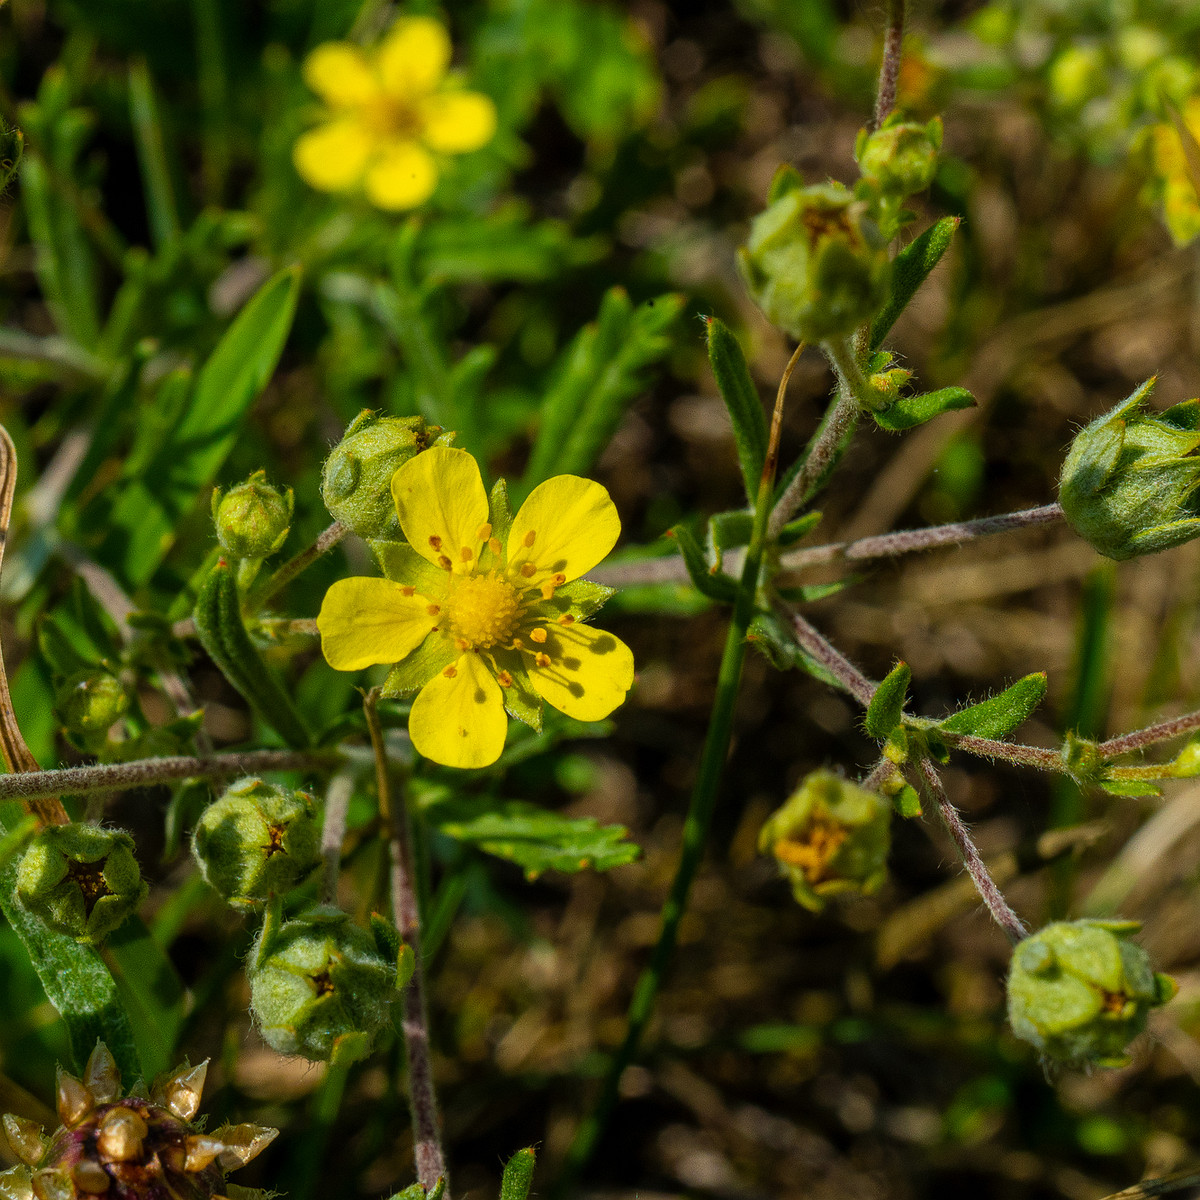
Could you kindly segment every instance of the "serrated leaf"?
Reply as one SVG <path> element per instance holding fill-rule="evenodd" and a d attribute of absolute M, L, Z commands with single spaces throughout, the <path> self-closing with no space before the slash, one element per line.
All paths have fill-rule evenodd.
<path fill-rule="evenodd" d="M 875 349 L 879 347 L 899 316 L 946 251 L 960 222 L 960 217 L 944 217 L 916 238 L 897 255 L 893 263 L 891 293 L 887 304 L 874 320 L 871 327 L 870 348 Z"/>
<path fill-rule="evenodd" d="M 1038 672 L 1026 676 L 995 697 L 959 711 L 938 723 L 938 727 L 946 732 L 972 735 L 995 740 L 1005 737 L 1031 716 L 1045 696 L 1047 681 L 1045 673 Z"/>
<path fill-rule="evenodd" d="M 876 689 L 864 717 L 864 725 L 869 735 L 883 741 L 900 724 L 911 678 L 911 669 L 903 662 L 898 662 Z"/>
<path fill-rule="evenodd" d="M 678 545 L 690 578 L 698 591 L 711 599 L 732 603 L 736 595 L 738 586 L 736 581 L 710 567 L 698 541 L 685 525 L 677 525 L 670 530 L 668 536 L 672 537 Z"/>
<path fill-rule="evenodd" d="M 871 412 L 879 427 L 892 432 L 897 432 L 916 427 L 946 412 L 959 410 L 975 406 L 976 402 L 973 396 L 967 389 L 960 387 L 949 387 L 932 392 L 900 397 L 885 408 Z"/>
<path fill-rule="evenodd" d="M 707 319 L 707 346 L 710 365 L 731 421 L 747 499 L 752 506 L 756 501 L 766 453 L 768 434 L 763 405 L 749 370 L 739 342 L 725 324 L 716 317 Z"/>
<path fill-rule="evenodd" d="M 585 869 L 605 870 L 634 861 L 641 848 L 626 839 L 628 831 L 620 825 L 601 826 L 594 818 L 570 818 L 519 800 L 499 801 L 489 810 L 482 811 L 479 797 L 453 797 L 439 801 L 427 809 L 425 815 L 435 829 L 456 840 L 519 865 L 530 879 L 550 869 L 573 874 Z"/>

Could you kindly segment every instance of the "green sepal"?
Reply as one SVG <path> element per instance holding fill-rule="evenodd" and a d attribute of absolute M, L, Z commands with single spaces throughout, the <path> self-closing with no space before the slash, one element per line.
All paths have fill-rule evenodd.
<path fill-rule="evenodd" d="M 501 689 L 505 710 L 511 716 L 539 732 L 542 730 L 543 702 L 533 686 L 525 664 L 524 657 L 520 651 L 495 648 L 492 653 L 498 667 L 512 675 L 512 686 Z"/>
<path fill-rule="evenodd" d="M 751 537 L 754 523 L 754 514 L 752 510 L 740 509 L 714 514 L 708 521 L 707 542 L 709 556 L 713 564 L 719 571 L 722 567 L 724 552 L 730 549 L 748 545 Z"/>
<path fill-rule="evenodd" d="M 782 548 L 792 545 L 800 540 L 813 530 L 820 522 L 823 514 L 819 511 L 812 511 L 787 523 L 781 530 L 778 536 L 778 543 Z"/>
<path fill-rule="evenodd" d="M 595 614 L 616 593 L 616 589 L 585 579 L 579 579 L 558 587 L 550 600 L 539 601 L 536 608 L 539 613 L 552 613 L 558 616 L 571 615 L 578 621 L 586 620 Z"/>
<path fill-rule="evenodd" d="M 937 727 L 947 732 L 992 739 L 1004 738 L 1028 719 L 1044 698 L 1047 686 L 1046 673 L 1038 672 L 1025 676 L 995 697 L 959 711 L 939 722 Z"/>
<path fill-rule="evenodd" d="M 406 542 L 382 540 L 370 540 L 368 544 L 385 578 L 414 588 L 422 595 L 439 598 L 445 594 L 448 581 L 448 573 L 423 557 Z"/>
<path fill-rule="evenodd" d="M 518 1151 L 508 1160 L 503 1172 L 500 1191 L 500 1200 L 527 1200 L 532 1182 L 536 1160 L 535 1151 L 531 1146 Z"/>
<path fill-rule="evenodd" d="M 680 524 L 673 527 L 666 535 L 674 538 L 679 548 L 691 581 L 698 591 L 712 599 L 732 604 L 737 594 L 737 582 L 727 575 L 719 574 L 716 567 L 709 567 L 699 543 L 686 525 Z"/>
<path fill-rule="evenodd" d="M 391 668 L 382 686 L 381 695 L 387 699 L 396 699 L 413 695 L 423 687 L 438 673 L 456 661 L 460 653 L 450 638 L 431 634 L 413 651 Z"/>
<path fill-rule="evenodd" d="M 957 217 L 944 217 L 916 238 L 898 254 L 893 262 L 889 301 L 871 323 L 870 349 L 879 347 L 904 309 L 947 250 L 961 219 Z"/>
<path fill-rule="evenodd" d="M 804 180 L 799 170 L 790 164 L 782 164 L 777 169 L 773 177 L 768 191 L 766 203 L 768 207 L 776 201 L 790 192 L 804 187 Z"/>
<path fill-rule="evenodd" d="M 1130 797 L 1137 797 L 1158 796 L 1162 794 L 1162 789 L 1149 780 L 1131 779 L 1114 780 L 1110 779 L 1099 780 L 1099 785 L 1104 791 L 1114 795 Z"/>
<path fill-rule="evenodd" d="M 899 816 L 909 819 L 921 817 L 923 810 L 919 794 L 911 785 L 906 783 L 892 798 L 894 809 Z"/>
<path fill-rule="evenodd" d="M 748 630 L 747 641 L 765 655 L 772 665 L 781 670 L 799 669 L 837 690 L 844 690 L 844 684 L 826 668 L 799 646 L 780 618 L 773 613 L 760 612 L 755 615 Z"/>
<path fill-rule="evenodd" d="M 911 729 L 907 731 L 909 738 L 910 752 L 918 751 L 944 765 L 949 762 L 950 756 L 949 748 L 936 728 L 930 727 L 921 729 Z"/>
<path fill-rule="evenodd" d="M 967 389 L 960 387 L 949 387 L 932 392 L 900 397 L 884 408 L 872 411 L 872 415 L 879 427 L 892 432 L 899 432 L 916 427 L 944 413 L 974 407 L 977 402 Z"/>
<path fill-rule="evenodd" d="M 399 932 L 393 923 L 374 911 L 369 918 L 368 927 L 380 956 L 388 961 L 397 961 L 401 953 L 403 943 Z"/>
<path fill-rule="evenodd" d="M 493 486 L 489 498 L 489 522 L 492 527 L 492 536 L 498 540 L 502 547 L 506 547 L 513 519 L 506 481 L 500 477 Z"/>
<path fill-rule="evenodd" d="M 893 763 L 899 766 L 907 762 L 910 756 L 910 745 L 908 733 L 902 724 L 896 724 L 887 735 L 884 744 L 884 756 Z"/>
<path fill-rule="evenodd" d="M 753 504 L 757 497 L 767 446 L 767 423 L 762 404 L 739 343 L 727 326 L 715 316 L 707 319 L 707 348 L 711 367 L 731 420 L 739 462 L 748 501 Z"/>
<path fill-rule="evenodd" d="M 886 739 L 893 729 L 901 723 L 908 687 L 911 680 L 911 669 L 901 660 L 877 687 L 865 714 L 864 725 L 869 735 L 880 740 Z"/>
<path fill-rule="evenodd" d="M 199 638 L 206 651 L 230 683 L 262 718 L 293 748 L 303 748 L 312 744 L 311 734 L 289 693 L 263 660 L 246 631 L 240 609 L 240 601 L 233 569 L 223 560 L 219 560 L 202 583 L 197 596 L 194 618 Z"/>
<path fill-rule="evenodd" d="M 395 986 L 398 991 L 403 989 L 410 981 L 416 969 L 416 955 L 411 945 L 405 943 L 400 945 L 396 958 L 397 969 Z"/>

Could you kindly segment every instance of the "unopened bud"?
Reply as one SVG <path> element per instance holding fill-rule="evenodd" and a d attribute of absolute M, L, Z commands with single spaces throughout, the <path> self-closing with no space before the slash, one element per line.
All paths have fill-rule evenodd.
<path fill-rule="evenodd" d="M 320 831 L 315 803 L 308 794 L 270 785 L 257 778 L 246 778 L 231 785 L 220 798 L 203 811 L 193 832 L 193 852 L 207 882 L 225 899 L 235 905 L 257 905 L 274 894 L 283 894 L 303 882 L 320 863 Z"/>
<path fill-rule="evenodd" d="M 856 156 L 863 176 L 871 181 L 882 193 L 901 198 L 923 191 L 932 183 L 937 169 L 938 155 L 942 142 L 942 121 L 936 117 L 924 124 L 906 121 L 894 113 L 887 118 L 879 129 L 869 133 L 865 130 L 860 133 L 856 147 Z"/>
<path fill-rule="evenodd" d="M 823 769 L 809 774 L 785 804 L 766 821 L 759 835 L 759 851 L 773 856 L 791 883 L 796 901 L 812 911 L 821 911 L 828 897 L 848 893 L 869 894 L 879 889 L 886 877 L 893 806 L 888 800 Z"/>
<path fill-rule="evenodd" d="M 147 893 L 133 851 L 134 845 L 130 835 L 84 822 L 45 828 L 38 833 L 23 854 L 18 868 L 16 894 L 23 905 L 56 931 L 89 943 L 99 942 L 132 914 Z"/>
<path fill-rule="evenodd" d="M 1200 509 L 1195 492 L 1200 481 L 1200 458 L 1193 453 L 1200 445 L 1200 400 L 1189 400 L 1155 416 L 1143 410 L 1144 402 L 1154 384 L 1153 378 L 1116 407 L 1087 426 L 1075 438 L 1063 466 L 1058 497 L 1068 523 L 1100 553 L 1118 561 L 1174 547 L 1200 535 Z"/>
<path fill-rule="evenodd" d="M 86 737 L 104 734 L 128 710 L 128 694 L 119 679 L 107 671 L 98 668 L 69 676 L 56 690 L 55 703 L 59 716 L 68 732 Z"/>
<path fill-rule="evenodd" d="M 738 263 L 751 295 L 770 321 L 801 341 L 819 341 L 847 335 L 873 317 L 887 300 L 891 265 L 878 229 L 867 215 L 867 205 L 838 184 L 828 184 L 789 189 L 753 220 L 747 245 L 739 251 Z"/>
<path fill-rule="evenodd" d="M 291 487 L 281 491 L 268 483 L 264 472 L 258 470 L 245 482 L 234 487 L 222 497 L 219 489 L 214 489 L 212 507 L 218 540 L 225 551 L 234 558 L 260 560 L 276 552 L 282 547 L 289 531 L 294 509 L 294 499 Z"/>
<path fill-rule="evenodd" d="M 1020 942 L 1014 950 L 1008 981 L 1008 1017 L 1015 1034 L 1053 1060 L 1076 1065 L 1118 1066 L 1127 1064 L 1126 1046 L 1144 1029 L 1150 1009 L 1169 1000 L 1177 988 L 1169 976 L 1153 973 L 1147 953 L 1130 938 L 1141 926 L 1133 921 L 1083 919 L 1052 924 Z"/>

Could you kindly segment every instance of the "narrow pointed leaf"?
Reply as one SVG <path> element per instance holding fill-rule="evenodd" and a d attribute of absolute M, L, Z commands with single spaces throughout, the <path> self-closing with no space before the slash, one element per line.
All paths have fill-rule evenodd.
<path fill-rule="evenodd" d="M 959 410 L 975 406 L 976 402 L 970 391 L 961 387 L 949 387 L 932 392 L 900 397 L 885 408 L 871 412 L 879 427 L 892 432 L 903 431 L 920 425 L 946 412 Z"/>
<path fill-rule="evenodd" d="M 768 433 L 763 406 L 738 340 L 723 322 L 713 316 L 707 320 L 707 345 L 710 365 L 730 417 L 747 498 L 752 505 L 756 500 L 766 452 Z"/>
<path fill-rule="evenodd" d="M 878 686 L 871 701 L 864 718 L 865 728 L 870 736 L 883 740 L 900 724 L 912 672 L 905 662 L 899 662 Z"/>
<path fill-rule="evenodd" d="M 897 319 L 948 248 L 960 221 L 958 217 L 944 217 L 916 238 L 897 255 L 893 264 L 891 294 L 887 305 L 876 317 L 871 326 L 870 349 L 878 349 Z"/>
<path fill-rule="evenodd" d="M 669 530 L 669 535 L 676 541 L 691 579 L 696 589 L 709 598 L 731 603 L 736 595 L 738 585 L 735 580 L 710 568 L 698 541 L 686 526 L 678 525 Z"/>
<path fill-rule="evenodd" d="M 955 713 L 939 723 L 939 728 L 948 732 L 972 735 L 992 739 L 1004 738 L 1026 721 L 1039 705 L 1046 692 L 1047 682 L 1045 673 L 1033 673 L 1021 679 L 995 697 Z"/>
<path fill-rule="evenodd" d="M 527 1200 L 532 1182 L 536 1159 L 534 1148 L 528 1147 L 517 1152 L 510 1158 L 504 1169 L 500 1192 L 500 1200 Z"/>

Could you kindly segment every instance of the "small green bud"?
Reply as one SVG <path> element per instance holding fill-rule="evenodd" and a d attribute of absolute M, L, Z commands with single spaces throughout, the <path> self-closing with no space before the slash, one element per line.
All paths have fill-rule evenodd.
<path fill-rule="evenodd" d="M 445 435 L 439 426 L 428 426 L 420 416 L 402 418 L 384 417 L 365 409 L 348 427 L 342 441 L 335 447 L 324 465 L 321 490 L 325 505 L 333 517 L 364 538 L 394 540 L 402 539 L 390 482 L 397 469 L 416 454 L 435 443 L 447 445 L 453 434 Z"/>
<path fill-rule="evenodd" d="M 286 539 L 294 513 L 294 497 L 291 487 L 281 491 L 267 483 L 265 473 L 260 470 L 222 496 L 219 489 L 214 489 L 212 501 L 213 516 L 218 539 L 223 549 L 233 558 L 261 560 L 278 551 Z"/>
<path fill-rule="evenodd" d="M 902 368 L 895 368 L 873 374 L 868 379 L 868 385 L 875 399 L 874 408 L 879 409 L 891 404 L 899 397 L 900 391 L 912 377 L 912 372 Z"/>
<path fill-rule="evenodd" d="M 18 867 L 16 893 L 22 904 L 56 931 L 89 943 L 99 942 L 132 914 L 147 893 L 133 851 L 134 843 L 128 834 L 85 823 L 46 827 L 37 834 L 24 853 Z"/>
<path fill-rule="evenodd" d="M 1050 94 L 1059 106 L 1066 109 L 1078 109 L 1095 97 L 1102 94 L 1108 86 L 1107 74 L 1108 68 L 1104 53 L 1095 45 L 1072 45 L 1063 49 L 1056 57 L 1050 67 L 1048 79 Z"/>
<path fill-rule="evenodd" d="M 887 300 L 891 264 L 878 230 L 867 214 L 867 205 L 837 183 L 789 189 L 753 220 L 747 245 L 739 250 L 738 263 L 752 297 L 772 322 L 799 340 L 814 342 L 847 335 L 873 317 Z"/>
<path fill-rule="evenodd" d="M 275 929 L 266 923 L 252 954 L 253 965 L 249 973 L 252 1012 L 266 1042 L 279 1053 L 302 1055 L 317 1062 L 330 1060 L 339 1042 L 362 1045 L 364 1051 L 390 1018 L 392 1002 L 398 997 L 398 963 L 385 958 L 377 941 L 337 908 L 319 906 Z"/>
<path fill-rule="evenodd" d="M 254 906 L 274 894 L 281 895 L 303 882 L 320 863 L 320 828 L 313 799 L 305 793 L 270 785 L 257 778 L 246 778 L 231 785 L 217 801 L 205 808 L 193 832 L 193 853 L 207 882 L 230 903 L 237 906 Z"/>
<path fill-rule="evenodd" d="M 96 669 L 76 673 L 66 678 L 56 691 L 55 703 L 58 714 L 68 732 L 85 737 L 104 734 L 128 709 L 129 699 L 125 689 L 118 678 L 108 671 Z"/>
<path fill-rule="evenodd" d="M 767 820 L 759 834 L 759 852 L 772 854 L 790 881 L 796 901 L 812 911 L 821 911 L 829 896 L 848 893 L 871 894 L 881 886 L 886 877 L 893 807 L 885 797 L 859 787 L 825 769 L 810 773 L 784 805 Z"/>
<path fill-rule="evenodd" d="M 936 117 L 926 124 L 905 121 L 899 114 L 894 113 L 874 132 L 861 131 L 856 146 L 856 156 L 863 176 L 871 180 L 882 193 L 901 198 L 923 191 L 930 186 L 936 173 L 943 132 L 941 119 Z"/>
<path fill-rule="evenodd" d="M 1200 479 L 1200 458 L 1192 453 L 1200 444 L 1200 400 L 1190 400 L 1155 416 L 1142 409 L 1155 381 L 1151 379 L 1108 413 L 1091 422 L 1075 438 L 1064 463 L 1059 486 L 1059 500 L 1069 524 L 1100 553 L 1118 561 L 1174 547 L 1200 535 L 1200 510 L 1195 495 Z"/>
<path fill-rule="evenodd" d="M 1141 926 L 1133 921 L 1083 919 L 1051 924 L 1020 942 L 1014 950 L 1008 980 L 1008 1017 L 1015 1034 L 1053 1060 L 1076 1065 L 1118 1066 L 1127 1063 L 1126 1047 L 1145 1027 L 1150 1008 L 1167 1002 L 1174 993 L 1174 980 L 1152 971 L 1147 953 L 1130 938 Z"/>

